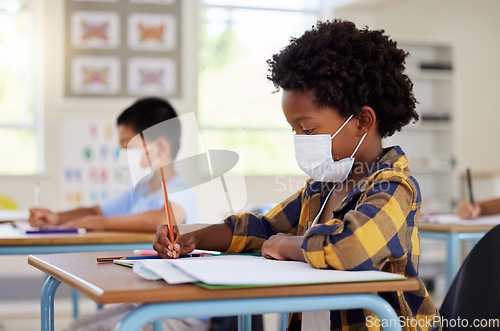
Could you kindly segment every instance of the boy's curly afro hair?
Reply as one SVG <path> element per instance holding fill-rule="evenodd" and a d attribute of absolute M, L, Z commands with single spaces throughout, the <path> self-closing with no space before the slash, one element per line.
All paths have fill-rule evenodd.
<path fill-rule="evenodd" d="M 405 58 L 409 54 L 398 48 L 396 43 L 388 38 L 382 30 L 357 29 L 354 23 L 337 19 L 332 22 L 328 21 L 324 22 L 318 21 L 316 26 L 298 38 L 291 38 L 290 44 L 267 61 L 270 74 L 266 77 L 272 81 L 277 89 L 295 90 L 313 93 L 315 105 L 319 107 L 334 107 L 345 117 L 359 113 L 362 106 L 371 106 L 377 115 L 378 131 L 381 137 L 387 137 L 398 131 L 412 120 L 417 121 L 419 116 L 415 111 L 416 100 L 412 91 L 413 84 L 404 71 Z"/>

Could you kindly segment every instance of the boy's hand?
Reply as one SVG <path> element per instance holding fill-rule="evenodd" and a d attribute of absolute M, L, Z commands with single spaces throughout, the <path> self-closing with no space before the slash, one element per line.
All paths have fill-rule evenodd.
<path fill-rule="evenodd" d="M 28 221 L 31 226 L 40 227 L 44 227 L 58 225 L 59 223 L 58 215 L 50 210 L 43 208 L 32 208 L 28 211 L 30 211 L 30 215 Z"/>
<path fill-rule="evenodd" d="M 303 236 L 294 236 L 290 234 L 284 233 L 279 233 L 272 236 L 267 240 L 263 244 L 261 253 L 264 257 L 269 259 L 284 260 L 295 260 L 304 261 L 305 259 L 301 249 L 301 245 L 303 240 Z"/>
<path fill-rule="evenodd" d="M 187 254 L 193 251 L 196 247 L 196 237 L 193 232 L 191 232 L 181 235 L 178 230 L 177 226 L 174 226 L 174 234 L 176 239 L 173 244 L 169 239 L 168 226 L 164 224 L 158 227 L 157 231 L 154 237 L 153 247 L 158 253 L 159 257 L 164 258 L 177 258 L 181 255 Z"/>
<path fill-rule="evenodd" d="M 67 228 L 84 228 L 88 230 L 101 231 L 105 231 L 105 217 L 100 215 L 90 215 L 88 216 L 82 217 L 74 220 L 68 221 L 61 225 L 62 227 Z"/>
<path fill-rule="evenodd" d="M 466 220 L 473 219 L 477 218 L 481 213 L 481 209 L 480 205 L 476 203 L 474 204 L 473 204 L 469 201 L 463 201 L 458 207 L 456 212 L 458 216 L 462 219 Z"/>

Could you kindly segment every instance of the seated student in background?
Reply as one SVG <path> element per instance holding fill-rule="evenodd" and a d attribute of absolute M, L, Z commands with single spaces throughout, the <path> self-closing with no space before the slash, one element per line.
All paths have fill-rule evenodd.
<path fill-rule="evenodd" d="M 477 202 L 473 204 L 469 201 L 464 201 L 458 205 L 456 213 L 459 217 L 466 220 L 470 219 L 474 219 L 480 216 L 485 216 L 497 214 L 500 214 L 500 198 L 493 199 Z"/>
<path fill-rule="evenodd" d="M 332 22 L 318 22 L 317 26 L 300 37 L 291 39 L 291 43 L 268 61 L 270 72 L 268 78 L 279 88 L 283 89 L 282 108 L 287 121 L 294 131 L 295 155 L 300 168 L 311 177 L 303 188 L 265 215 L 246 213 L 228 216 L 222 223 L 189 232 L 177 233 L 174 244 L 169 241 L 167 226 L 162 225 L 155 234 L 154 247 L 162 258 L 171 258 L 175 249 L 177 254 L 187 254 L 196 248 L 235 253 L 248 251 L 261 252 L 264 257 L 272 259 L 305 261 L 315 268 L 346 270 L 380 270 L 418 278 L 419 244 L 417 225 L 420 213 L 421 195 L 417 181 L 410 172 L 407 158 L 399 145 L 383 149 L 381 140 L 417 118 L 411 80 L 404 74 L 406 53 L 402 50 L 380 30 L 357 29 L 352 22 L 336 20 Z M 412 329 L 409 325 L 419 325 L 418 330 L 440 329 L 439 323 L 434 324 L 433 319 L 438 313 L 424 285 L 419 279 L 419 289 L 405 292 L 401 291 L 380 294 L 408 324 L 405 329 Z M 365 310 L 331 311 L 331 329 L 367 329 L 367 317 L 374 314 Z M 289 325 L 290 331 L 300 329 L 300 314 L 294 314 Z"/>
<path fill-rule="evenodd" d="M 62 212 L 56 212 L 43 208 L 31 208 L 29 221 L 32 226 L 50 226 L 59 225 L 70 227 L 86 228 L 93 230 L 155 231 L 157 226 L 166 222 L 164 207 L 164 199 L 161 187 L 161 181 L 154 177 L 148 189 L 152 193 L 143 196 L 138 194 L 132 187 L 104 201 L 98 205 L 90 207 L 82 207 Z M 123 111 L 117 119 L 119 142 L 122 149 L 126 149 L 131 139 L 139 133 L 159 123 L 169 120 L 175 119 L 174 129 L 165 133 L 165 137 L 158 137 L 154 150 L 165 155 L 170 160 L 174 160 L 180 147 L 181 128 L 175 111 L 168 101 L 158 98 L 151 97 L 139 100 Z M 167 190 L 175 193 L 169 196 L 175 218 L 178 224 L 183 223 L 192 223 L 197 219 L 196 210 L 196 203 L 194 193 L 188 189 L 189 185 L 176 171 L 172 162 L 168 166 L 164 167 Z M 139 153 L 136 166 L 141 166 L 141 158 Z M 161 175 L 159 173 L 155 173 L 156 178 Z"/>

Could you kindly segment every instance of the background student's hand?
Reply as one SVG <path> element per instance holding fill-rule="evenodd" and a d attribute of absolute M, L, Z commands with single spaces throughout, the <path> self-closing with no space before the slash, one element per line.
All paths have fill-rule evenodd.
<path fill-rule="evenodd" d="M 177 258 L 181 255 L 187 254 L 193 251 L 196 247 L 196 238 L 193 232 L 180 235 L 177 226 L 174 226 L 174 235 L 176 239 L 173 244 L 169 239 L 169 235 L 168 226 L 164 224 L 164 225 L 159 226 L 153 240 L 153 247 L 158 253 L 159 257 L 164 258 Z"/>
<path fill-rule="evenodd" d="M 47 209 L 43 208 L 32 208 L 28 211 L 30 211 L 30 215 L 28 220 L 31 226 L 42 227 L 53 226 L 59 224 L 59 218 L 57 214 Z"/>
<path fill-rule="evenodd" d="M 474 219 L 478 217 L 481 213 L 481 209 L 480 205 L 476 203 L 474 204 L 473 204 L 469 201 L 463 201 L 458 207 L 456 212 L 458 216 L 462 219 L 468 220 L 469 219 Z"/>
<path fill-rule="evenodd" d="M 263 244 L 261 253 L 264 257 L 269 259 L 284 260 L 296 260 L 303 261 L 305 260 L 301 249 L 301 245 L 303 240 L 303 236 L 295 236 L 291 234 L 285 233 L 279 233 L 272 236 L 267 240 Z"/>

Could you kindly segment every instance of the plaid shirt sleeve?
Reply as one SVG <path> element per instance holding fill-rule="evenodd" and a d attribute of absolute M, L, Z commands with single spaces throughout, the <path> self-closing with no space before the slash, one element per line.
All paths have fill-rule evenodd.
<path fill-rule="evenodd" d="M 265 215 L 249 213 L 244 213 L 227 216 L 224 221 L 231 229 L 233 233 L 232 241 L 227 253 L 254 252 L 260 252 L 263 244 L 269 237 L 278 233 L 289 233 L 296 235 L 299 222 L 306 222 L 303 218 L 307 218 L 307 213 L 303 212 L 302 204 L 305 188 L 299 191 L 275 207 Z"/>
<path fill-rule="evenodd" d="M 403 172 L 389 171 L 383 171 L 376 174 L 365 183 L 366 188 L 357 201 L 355 208 L 347 212 L 342 219 L 335 218 L 324 224 L 318 224 L 309 229 L 305 235 L 302 247 L 307 262 L 315 268 L 333 268 L 339 270 L 380 270 L 391 256 L 397 258 L 405 255 L 411 245 L 409 240 L 418 239 L 408 235 L 408 220 L 412 224 L 419 207 L 416 201 L 415 188 Z"/>

